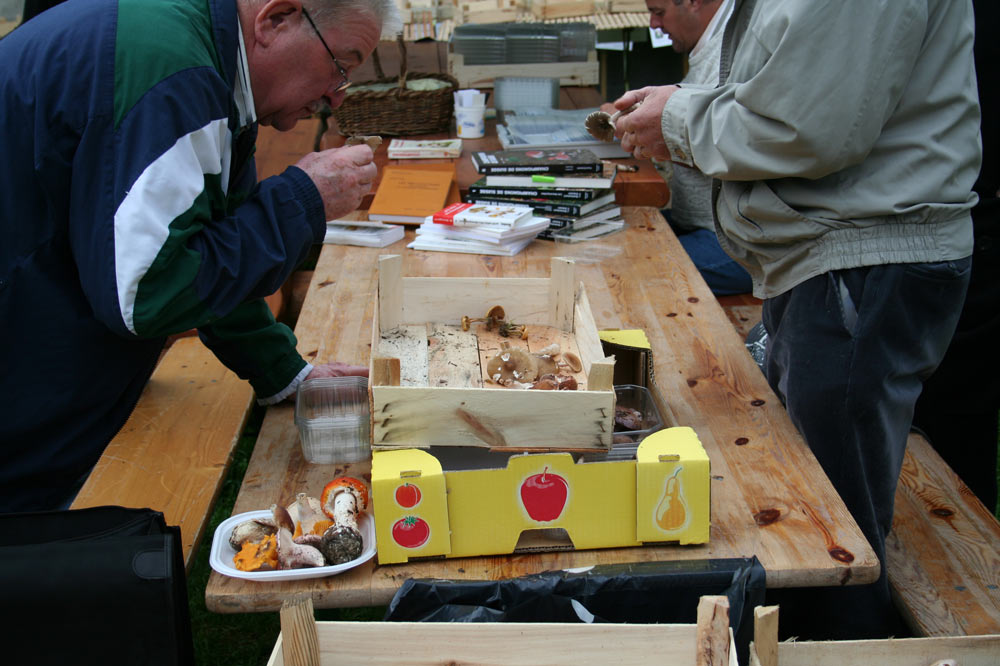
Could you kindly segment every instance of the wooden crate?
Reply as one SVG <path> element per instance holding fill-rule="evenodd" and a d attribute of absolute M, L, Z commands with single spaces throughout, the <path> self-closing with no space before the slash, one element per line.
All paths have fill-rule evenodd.
<path fill-rule="evenodd" d="M 531 4 L 531 11 L 534 16 L 540 19 L 550 19 L 589 16 L 595 13 L 595 2 L 574 0 L 534 0 Z"/>
<path fill-rule="evenodd" d="M 614 359 L 605 357 L 583 285 L 575 279 L 572 259 L 553 258 L 550 278 L 441 278 L 401 277 L 401 256 L 381 256 L 374 317 L 369 388 L 371 399 L 371 437 L 374 450 L 442 446 L 476 446 L 507 450 L 583 450 L 608 449 L 612 441 L 615 396 L 613 385 Z M 483 366 L 495 353 L 497 340 L 483 340 L 481 325 L 462 331 L 462 316 L 481 317 L 495 304 L 505 308 L 507 321 L 527 326 L 528 340 L 512 340 L 511 346 L 534 350 L 557 341 L 562 351 L 576 351 L 582 364 L 576 391 L 545 391 L 504 388 L 483 380 Z"/>
<path fill-rule="evenodd" d="M 723 596 L 705 596 L 699 601 L 696 624 L 398 622 L 315 622 L 311 598 L 290 599 L 283 604 L 281 611 L 281 630 L 267 666 L 324 666 L 366 664 L 438 665 L 442 664 L 515 665 L 555 665 L 578 666 L 614 664 L 670 664 L 680 666 L 738 666 L 735 645 L 728 618 L 729 600 Z"/>
<path fill-rule="evenodd" d="M 847 664 L 877 664 L 881 666 L 995 666 L 1000 662 L 1000 635 L 994 635 L 843 641 L 804 641 L 778 642 L 778 606 L 755 608 L 754 639 L 750 647 L 750 666 L 841 666 Z"/>
<path fill-rule="evenodd" d="M 448 53 L 448 72 L 459 81 L 460 87 L 493 88 L 496 77 L 521 77 L 527 74 L 533 77 L 560 78 L 560 86 L 586 86 L 599 84 L 600 67 L 596 51 L 590 50 L 586 61 L 570 62 L 526 63 L 484 65 L 464 65 L 464 55 L 452 52 Z"/>

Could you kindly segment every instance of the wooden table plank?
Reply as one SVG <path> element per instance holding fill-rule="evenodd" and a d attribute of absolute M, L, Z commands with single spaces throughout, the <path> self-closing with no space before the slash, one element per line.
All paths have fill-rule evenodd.
<path fill-rule="evenodd" d="M 698 546 L 659 546 L 434 560 L 387 566 L 368 563 L 333 578 L 265 585 L 212 574 L 205 594 L 209 609 L 221 612 L 274 611 L 288 594 L 310 593 L 317 608 L 386 604 L 406 578 L 497 579 L 559 569 L 609 563 L 757 556 L 765 567 L 770 588 L 873 582 L 880 568 L 877 559 L 718 304 L 656 209 L 626 209 L 627 230 L 606 239 L 573 245 L 537 241 L 521 254 L 507 258 L 405 250 L 403 241 L 383 249 L 328 245 L 323 248 L 296 330 L 301 352 L 320 363 L 334 359 L 365 364 L 369 359 L 377 257 L 381 254 L 403 253 L 405 276 L 546 277 L 551 256 L 572 256 L 587 290 L 598 328 L 643 328 L 653 347 L 656 383 L 678 424 L 694 427 L 712 460 L 712 523 L 710 544 Z M 234 513 L 265 508 L 273 502 L 290 502 L 300 490 L 317 494 L 328 479 L 345 472 L 370 477 L 369 463 L 346 466 L 306 465 L 302 458 L 290 405 L 269 408 Z"/>

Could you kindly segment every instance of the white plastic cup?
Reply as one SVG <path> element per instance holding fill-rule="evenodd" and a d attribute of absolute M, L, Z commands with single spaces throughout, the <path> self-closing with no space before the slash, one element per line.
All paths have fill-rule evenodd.
<path fill-rule="evenodd" d="M 458 138 L 479 138 L 484 136 L 485 132 L 485 105 L 480 106 L 455 106 L 455 114 L 457 134 Z"/>

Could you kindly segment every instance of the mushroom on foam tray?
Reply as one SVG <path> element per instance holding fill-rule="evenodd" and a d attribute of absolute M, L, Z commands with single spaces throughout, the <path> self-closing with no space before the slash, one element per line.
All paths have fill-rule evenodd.
<path fill-rule="evenodd" d="M 362 481 L 352 477 L 340 477 L 327 484 L 321 496 L 321 503 L 324 513 L 332 519 L 334 524 L 324 532 L 320 549 L 330 563 L 337 564 L 355 559 L 360 556 L 363 550 L 362 536 L 357 523 L 358 514 L 367 508 L 369 503 L 369 495 L 367 487 Z"/>

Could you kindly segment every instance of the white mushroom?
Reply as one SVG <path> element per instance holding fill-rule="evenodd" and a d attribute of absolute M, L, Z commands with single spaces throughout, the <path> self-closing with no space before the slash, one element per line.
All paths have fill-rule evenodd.
<path fill-rule="evenodd" d="M 323 566 L 325 563 L 323 555 L 318 549 L 309 545 L 295 543 L 292 537 L 292 533 L 294 529 L 294 524 L 288 511 L 284 508 L 277 505 L 272 505 L 271 509 L 277 527 L 277 548 L 279 569 L 291 569 Z"/>
<path fill-rule="evenodd" d="M 329 505 L 332 501 L 332 510 L 327 513 L 332 515 L 334 525 L 327 529 L 323 536 L 320 549 L 329 564 L 339 564 L 359 558 L 363 550 L 363 539 L 357 523 L 357 515 L 367 507 L 367 491 L 359 492 L 357 480 L 346 477 L 339 480 L 340 482 L 331 488 L 326 500 Z"/>
<path fill-rule="evenodd" d="M 308 496 L 304 493 L 298 493 L 295 501 L 286 508 L 293 522 L 293 526 L 297 524 L 299 527 L 298 531 L 303 535 L 307 535 L 313 532 L 315 526 L 318 521 L 326 520 L 326 516 L 323 513 L 321 503 L 319 499 L 314 497 Z M 293 533 L 296 531 L 293 527 Z"/>
<path fill-rule="evenodd" d="M 229 544 L 235 551 L 239 552 L 245 542 L 257 543 L 277 531 L 277 527 L 273 520 L 268 518 L 260 518 L 245 521 L 238 524 L 233 528 L 229 540 Z"/>

